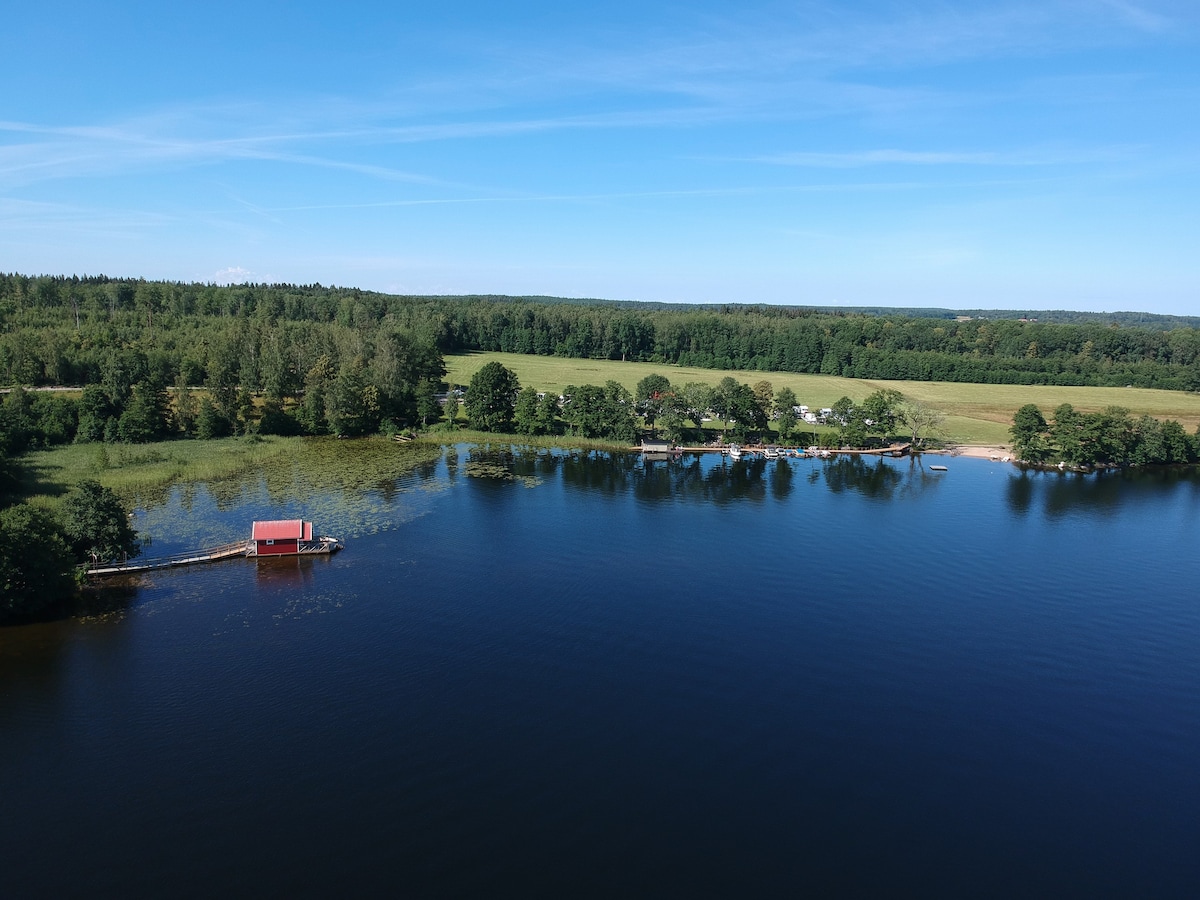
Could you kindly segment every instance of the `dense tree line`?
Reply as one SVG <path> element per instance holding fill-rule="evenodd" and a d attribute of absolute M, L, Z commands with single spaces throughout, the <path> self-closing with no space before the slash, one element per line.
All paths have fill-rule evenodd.
<path fill-rule="evenodd" d="M 76 594 L 80 579 L 80 565 L 129 558 L 140 553 L 141 541 L 130 525 L 128 511 L 112 491 L 90 479 L 79 484 L 66 498 L 59 514 L 25 503 L 11 503 L 10 491 L 0 492 L 0 626 L 31 621 L 59 610 Z M 8 459 L 0 455 L 0 480 L 7 474 Z"/>
<path fill-rule="evenodd" d="M 416 381 L 390 393 L 383 335 L 397 335 L 424 354 L 477 350 L 642 361 L 753 371 L 776 370 L 863 378 L 1030 384 L 1135 386 L 1188 390 L 1200 389 L 1200 328 L 1127 327 L 1093 320 L 1070 323 L 994 318 L 949 319 L 881 311 L 872 315 L 778 306 L 683 307 L 496 297 L 401 297 L 316 285 L 246 285 L 226 287 L 99 278 L 59 278 L 0 275 L 0 383 L 33 385 L 110 383 L 107 392 L 119 394 L 125 371 L 147 384 L 140 402 L 149 405 L 155 390 L 181 385 L 219 387 L 225 391 L 216 411 L 235 428 L 241 415 L 236 389 L 269 392 L 283 400 L 300 396 L 317 381 L 324 397 L 349 398 L 359 405 L 346 420 L 353 428 L 375 420 L 374 400 L 360 393 L 371 386 L 380 392 L 380 421 L 417 419 Z M 343 422 L 336 412 L 322 416 L 314 400 L 306 427 L 337 429 Z M 437 366 L 416 365 L 426 379 L 438 380 Z M 350 367 L 338 392 L 330 385 Z M 312 372 L 324 355 L 331 366 Z"/>
<path fill-rule="evenodd" d="M 1105 327 L 1116 325 L 1148 328 L 1158 330 L 1170 330 L 1178 328 L 1200 328 L 1200 316 L 1193 316 L 1126 311 L 1102 312 L 1071 310 L 1038 310 L 954 309 L 921 307 L 915 308 L 880 307 L 843 307 L 838 309 L 824 308 L 828 312 L 844 311 L 880 316 L 900 315 L 905 317 L 953 320 L 964 318 L 1019 321 L 1052 324 L 1098 324 Z"/>
<path fill-rule="evenodd" d="M 518 300 L 468 299 L 445 302 L 445 350 L 486 350 L 547 355 L 634 360 L 736 370 L 787 371 L 860 378 L 1030 384 L 1125 385 L 1192 390 L 1200 388 L 1200 329 L 1181 328 L 1168 331 L 1087 324 L 1065 325 L 1009 320 L 949 320 L 823 313 L 786 307 L 738 307 L 717 311 L 552 304 Z"/>
<path fill-rule="evenodd" d="M 464 406 L 470 426 L 481 431 L 535 435 L 569 434 L 633 444 L 638 438 L 643 424 L 673 442 L 704 442 L 712 431 L 706 424 L 714 419 L 722 423 L 721 435 L 734 441 L 790 439 L 800 430 L 795 394 L 789 387 L 775 392 L 770 382 L 763 379 L 752 386 L 727 375 L 716 387 L 694 381 L 675 387 L 665 375 L 655 373 L 642 378 L 633 394 L 612 380 L 600 385 L 567 386 L 561 395 L 539 394 L 531 387 L 522 388 L 516 375 L 495 360 L 482 367 L 468 384 Z M 894 390 L 880 389 L 858 404 L 845 397 L 834 404 L 831 423 L 836 429 L 822 436 L 830 446 L 862 448 L 905 436 L 916 445 L 938 434 L 942 416 Z M 453 394 L 446 401 L 446 419 L 453 423 L 458 409 Z"/>
<path fill-rule="evenodd" d="M 431 319 L 392 314 L 385 305 L 357 292 L 315 288 L 237 289 L 100 279 L 30 279 L 0 275 L 0 383 L 35 386 L 71 385 L 84 388 L 79 400 L 10 394 L 0 415 L 0 425 L 14 451 L 72 441 L 142 442 L 175 436 L 216 437 L 255 429 L 264 433 L 361 434 L 409 426 L 424 417 L 445 373 L 436 325 Z"/>
<path fill-rule="evenodd" d="M 1200 429 L 1192 436 L 1175 420 L 1159 421 L 1147 415 L 1134 417 L 1125 409 L 1114 406 L 1092 414 L 1075 410 L 1071 404 L 1059 405 L 1048 422 L 1035 404 L 1027 404 L 1015 413 L 1011 431 L 1015 456 L 1029 463 L 1060 463 L 1070 466 L 1129 466 L 1195 463 L 1200 456 Z"/>
<path fill-rule="evenodd" d="M 565 387 L 562 395 L 540 394 L 531 386 L 522 388 L 516 375 L 498 362 L 491 362 L 482 367 L 472 378 L 467 388 L 464 406 L 470 426 L 481 431 L 535 435 L 569 434 L 585 438 L 610 440 L 630 444 L 636 440 L 640 425 L 632 397 L 626 389 L 615 381 L 609 381 L 603 386 L 589 385 Z M 447 418 L 453 421 L 457 401 L 447 398 Z"/>

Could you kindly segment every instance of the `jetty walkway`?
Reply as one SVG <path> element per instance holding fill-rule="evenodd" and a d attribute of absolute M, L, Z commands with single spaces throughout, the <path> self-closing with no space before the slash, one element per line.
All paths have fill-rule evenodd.
<path fill-rule="evenodd" d="M 255 546 L 253 540 L 243 540 L 215 547 L 164 557 L 140 559 L 123 563 L 105 563 L 85 568 L 85 575 L 89 577 L 98 577 L 148 571 L 211 562 L 250 555 Z"/>

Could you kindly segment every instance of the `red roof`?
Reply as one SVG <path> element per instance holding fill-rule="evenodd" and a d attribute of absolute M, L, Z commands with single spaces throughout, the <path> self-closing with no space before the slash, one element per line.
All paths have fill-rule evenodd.
<path fill-rule="evenodd" d="M 301 520 L 280 520 L 276 521 L 257 521 L 253 523 L 252 532 L 252 540 L 258 541 L 265 540 L 312 540 L 313 523 Z"/>

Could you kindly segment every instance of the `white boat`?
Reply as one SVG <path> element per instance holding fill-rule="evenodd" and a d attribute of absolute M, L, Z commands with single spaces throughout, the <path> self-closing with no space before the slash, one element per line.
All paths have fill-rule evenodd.
<path fill-rule="evenodd" d="M 941 472 L 947 471 L 947 467 L 944 465 L 930 465 L 928 468 L 932 471 L 936 471 Z"/>
<path fill-rule="evenodd" d="M 730 458 L 736 460 L 740 459 L 743 455 L 743 451 L 740 445 L 730 445 L 727 452 Z"/>

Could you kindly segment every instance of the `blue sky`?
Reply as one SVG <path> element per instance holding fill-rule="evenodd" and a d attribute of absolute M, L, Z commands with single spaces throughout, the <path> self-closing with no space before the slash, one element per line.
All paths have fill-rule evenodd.
<path fill-rule="evenodd" d="M 46 0 L 7 9 L 0 65 L 0 270 L 228 282 L 320 282 L 394 292 L 540 294 L 658 301 L 1135 310 L 1200 315 L 1200 7 L 1194 0 L 999 0 L 976 2 L 566 3 L 81 3 Z"/>

